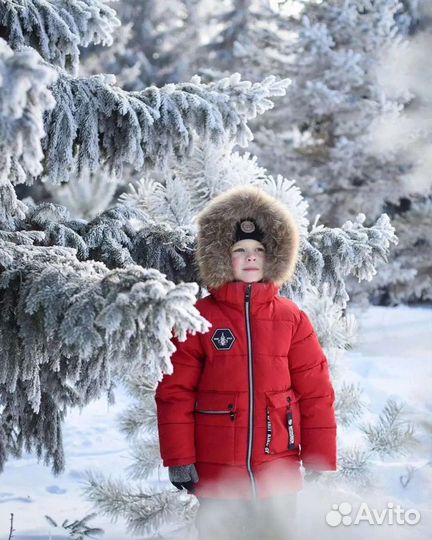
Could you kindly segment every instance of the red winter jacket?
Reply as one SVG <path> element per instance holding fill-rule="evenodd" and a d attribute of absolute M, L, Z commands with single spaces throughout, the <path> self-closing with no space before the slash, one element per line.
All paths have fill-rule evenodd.
<path fill-rule="evenodd" d="M 199 477 L 194 494 L 199 497 L 222 498 L 262 498 L 302 489 L 301 460 L 306 468 L 317 470 L 336 470 L 336 424 L 334 408 L 334 391 L 330 378 L 327 360 L 308 317 L 294 302 L 278 295 L 279 287 L 273 283 L 260 283 L 229 282 L 210 291 L 211 295 L 197 302 L 196 307 L 212 325 L 210 332 L 188 336 L 184 343 L 172 338 L 177 349 L 172 357 L 173 375 L 166 375 L 157 387 L 156 398 L 161 456 L 165 466 L 195 464 Z"/>

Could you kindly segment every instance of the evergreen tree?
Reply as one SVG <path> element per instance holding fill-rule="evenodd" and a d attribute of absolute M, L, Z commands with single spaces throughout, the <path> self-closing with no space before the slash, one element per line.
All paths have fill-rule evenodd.
<path fill-rule="evenodd" d="M 191 150 L 194 136 L 216 144 L 226 136 L 244 146 L 251 135 L 246 121 L 273 106 L 270 97 L 284 94 L 287 83 L 268 76 L 262 83 L 251 84 L 236 75 L 205 85 L 196 77 L 188 83 L 171 84 L 128 92 L 116 86 L 114 75 L 76 76 L 80 45 L 110 41 L 119 23 L 114 11 L 101 1 L 57 2 L 42 0 L 6 0 L 0 4 L 0 18 L 4 39 L 0 38 L 0 124 L 1 128 L 0 239 L 1 244 L 0 283 L 2 309 L 0 336 L 2 359 L 0 371 L 0 468 L 9 456 L 33 450 L 59 473 L 64 468 L 61 424 L 69 406 L 82 406 L 105 392 L 112 397 L 112 373 L 138 362 L 144 378 L 146 371 L 159 378 L 171 369 L 169 358 L 173 351 L 172 332 L 185 340 L 187 330 L 194 332 L 209 327 L 193 306 L 198 286 L 181 282 L 183 277 L 192 282 L 188 266 L 194 241 L 186 228 L 171 230 L 147 221 L 142 212 L 116 205 L 88 221 L 79 217 L 72 220 L 66 207 L 43 201 L 20 200 L 14 186 L 40 181 L 54 185 L 80 180 L 93 174 L 120 176 L 125 165 L 142 171 L 158 166 L 163 169 L 170 158 L 184 159 Z"/>
<path fill-rule="evenodd" d="M 392 155 L 403 156 L 414 165 L 404 176 L 405 181 L 410 188 L 410 194 L 403 197 L 396 203 L 387 202 L 384 208 L 394 224 L 399 241 L 388 264 L 381 268 L 376 278 L 360 290 L 354 282 L 349 285 L 352 296 L 358 301 L 366 295 L 375 302 L 390 305 L 407 302 L 429 301 L 432 297 L 430 259 L 429 255 L 430 247 L 428 231 L 432 216 L 432 183 L 430 173 L 430 151 L 432 132 L 428 119 L 431 113 L 430 73 L 429 50 L 432 30 L 430 24 L 432 12 L 427 2 L 407 1 L 403 3 L 409 16 L 399 18 L 398 22 L 410 36 L 410 40 L 394 44 L 387 51 L 376 74 L 379 83 L 387 94 L 397 99 L 399 95 L 410 95 L 410 101 L 398 115 L 390 115 L 377 122 L 373 134 L 373 146 L 383 155 Z"/>
<path fill-rule="evenodd" d="M 256 147 L 261 147 L 274 133 L 270 150 L 262 159 L 263 164 L 283 162 L 297 179 L 306 198 L 326 223 L 335 225 L 361 211 L 372 221 L 384 210 L 394 223 L 399 241 L 389 263 L 379 267 L 379 277 L 361 287 L 350 278 L 347 285 L 353 300 L 389 304 L 430 299 L 432 295 L 428 276 L 429 264 L 425 250 L 419 248 L 427 243 L 423 233 L 429 221 L 427 201 L 432 193 L 427 156 L 430 145 L 430 130 L 423 119 L 430 116 L 430 93 L 421 82 L 428 67 L 427 53 L 430 33 L 426 23 L 428 15 L 424 3 L 421 11 L 418 2 L 383 1 L 377 2 L 307 2 L 297 29 L 298 36 L 291 47 L 293 61 L 290 65 L 293 83 L 288 89 L 282 114 L 276 110 L 260 122 L 264 129 L 254 127 Z M 427 33 L 424 43 L 414 41 L 423 33 Z M 288 128 L 284 130 L 280 118 Z"/>

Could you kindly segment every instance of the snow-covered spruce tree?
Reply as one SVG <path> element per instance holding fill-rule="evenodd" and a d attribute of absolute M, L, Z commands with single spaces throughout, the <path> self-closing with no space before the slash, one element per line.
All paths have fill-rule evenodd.
<path fill-rule="evenodd" d="M 18 200 L 15 186 L 40 180 L 57 185 L 101 170 L 110 175 L 120 175 L 125 165 L 140 170 L 166 165 L 169 158 L 181 159 L 191 151 L 194 135 L 215 143 L 227 136 L 243 146 L 251 135 L 246 121 L 273 106 L 270 97 L 284 94 L 286 83 L 270 77 L 254 85 L 235 76 L 204 86 L 197 77 L 188 83 L 147 88 L 139 92 L 127 92 L 114 85 L 113 76 L 75 77 L 79 44 L 110 39 L 118 22 L 113 11 L 100 2 L 11 1 L 0 3 L 2 34 L 10 44 L 0 37 L 0 151 L 2 167 L 0 189 L 0 282 L 2 313 L 0 320 L 0 345 L 3 358 L 0 373 L 0 467 L 9 456 L 33 450 L 58 472 L 63 468 L 61 424 L 68 407 L 84 405 L 105 391 L 112 396 L 112 376 L 120 365 L 142 363 L 141 373 L 157 378 L 171 369 L 168 360 L 173 351 L 172 332 L 185 338 L 187 333 L 208 328 L 193 306 L 198 288 L 193 284 L 175 284 L 166 277 L 187 278 L 191 239 L 187 229 L 171 230 L 145 220 L 142 213 L 115 206 L 89 221 L 70 218 L 67 208 L 50 203 Z"/>
<path fill-rule="evenodd" d="M 82 49 L 80 68 L 80 73 L 90 75 L 105 72 L 113 73 L 116 77 L 119 85 L 126 90 L 141 90 L 152 85 L 160 86 L 170 83 L 175 83 L 189 79 L 195 72 L 192 67 L 199 44 L 200 19 L 199 12 L 202 8 L 196 0 L 167 0 L 160 2 L 153 0 L 123 0 L 112 4 L 122 22 L 122 33 L 112 46 L 92 45 Z"/>
<path fill-rule="evenodd" d="M 427 300 L 432 300 L 432 261 L 430 255 L 432 251 L 432 244 L 430 232 L 432 228 L 432 196 L 428 197 L 413 197 L 408 210 L 395 216 L 392 222 L 397 232 L 399 241 L 389 265 L 384 265 L 374 281 L 376 285 L 373 294 L 380 300 L 392 305 L 402 302 L 416 302 L 420 299 Z"/>
<path fill-rule="evenodd" d="M 104 43 L 92 44 L 80 48 L 79 74 L 86 77 L 103 73 L 111 73 L 115 75 L 117 85 L 124 90 L 139 91 L 153 85 L 158 87 L 170 83 L 176 83 L 189 79 L 194 73 L 190 66 L 196 46 L 199 26 L 194 2 L 179 0 L 161 3 L 150 0 L 126 0 L 111 3 L 122 23 L 121 30 L 113 43 L 108 46 Z M 61 185 L 43 184 L 44 188 L 41 194 L 39 187 L 26 190 L 26 195 L 31 195 L 35 201 L 46 200 L 67 206 L 74 217 L 90 219 L 109 207 L 115 195 L 123 191 L 126 184 L 134 178 L 134 169 L 127 165 L 121 176 L 111 174 L 102 168 L 92 173 L 82 172 L 76 179 L 71 176 L 70 181 Z"/>
<path fill-rule="evenodd" d="M 387 256 L 391 242 L 395 242 L 394 230 L 384 214 L 369 228 L 364 226 L 364 215 L 336 230 L 309 221 L 306 203 L 294 182 L 279 176 L 275 178 L 268 175 L 253 156 L 233 152 L 232 143 L 216 149 L 196 142 L 188 162 L 172 163 L 162 181 L 156 181 L 150 173 L 121 196 L 120 201 L 129 208 L 140 210 L 153 222 L 163 221 L 168 229 L 187 227 L 196 234 L 195 217 L 204 204 L 215 195 L 234 185 L 251 184 L 258 185 L 283 202 L 290 208 L 300 227 L 302 240 L 302 254 L 293 283 L 282 289 L 282 293 L 300 302 L 312 319 L 331 363 L 331 368 L 336 384 L 338 421 L 344 425 L 360 420 L 365 407 L 360 388 L 342 382 L 338 367 L 343 351 L 351 347 L 355 339 L 356 325 L 353 315 L 345 314 L 349 300 L 345 288 L 346 275 L 353 274 L 360 280 L 370 279 L 379 260 Z M 188 535 L 196 509 L 196 499 L 178 492 L 168 484 L 168 489 L 160 491 L 161 461 L 157 436 L 157 423 L 154 396 L 156 381 L 142 378 L 136 371 L 125 381 L 134 404 L 121 416 L 120 426 L 131 442 L 131 463 L 127 479 L 114 479 L 103 475 L 96 471 L 89 473 L 86 494 L 98 509 L 116 518 L 124 517 L 130 530 L 139 533 L 151 534 L 165 526 L 165 532 Z M 344 460 L 338 478 L 344 480 L 350 475 Z M 357 487 L 367 475 L 369 462 L 363 466 L 364 477 L 351 479 Z M 365 438 L 365 447 L 370 450 L 376 442 L 376 437 Z M 345 447 L 342 455 L 353 453 L 356 449 Z"/>
<path fill-rule="evenodd" d="M 374 220 L 384 210 L 396 225 L 414 216 L 411 234 L 405 235 L 406 228 L 396 229 L 400 249 L 392 251 L 390 263 L 379 267 L 379 277 L 361 287 L 350 278 L 347 285 L 352 297 L 356 301 L 392 304 L 409 301 L 426 300 L 431 297 L 430 280 L 424 275 L 429 263 L 422 257 L 423 249 L 417 249 L 414 257 L 409 256 L 413 246 L 420 247 L 425 241 L 422 233 L 429 219 L 426 215 L 418 236 L 414 238 L 418 218 L 428 207 L 415 208 L 420 201 L 430 198 L 431 184 L 429 177 L 430 129 L 424 119 L 429 117 L 430 90 L 422 81 L 428 69 L 427 53 L 431 39 L 424 39 L 423 48 L 414 41 L 422 33 L 430 34 L 425 27 L 428 16 L 419 11 L 417 2 L 401 3 L 395 0 L 384 0 L 377 2 L 305 2 L 301 18 L 290 17 L 290 27 L 296 37 L 285 50 L 293 52 L 288 63 L 289 75 L 293 82 L 279 107 L 253 126 L 255 137 L 253 149 L 264 164 L 270 167 L 283 165 L 298 181 L 306 198 L 326 223 L 335 225 L 359 212 L 366 213 L 367 219 Z"/>
<path fill-rule="evenodd" d="M 79 177 L 99 174 L 110 180 L 112 190 L 112 177 L 120 179 L 125 171 L 129 174 L 131 168 L 137 171 L 155 167 L 166 168 L 170 156 L 187 156 L 191 149 L 193 133 L 219 144 L 223 135 L 233 138 L 244 147 L 252 136 L 246 121 L 265 111 L 273 105 L 269 97 L 283 95 L 287 83 L 269 76 L 260 83 L 251 84 L 235 74 L 210 84 L 202 84 L 197 76 L 188 83 L 169 84 L 160 89 L 151 87 L 139 92 L 125 92 L 120 88 L 107 84 L 107 77 L 94 76 L 89 79 L 73 79 L 63 76 L 53 89 L 57 104 L 46 120 L 47 135 L 44 141 L 46 174 L 42 180 L 54 184 Z M 65 130 L 62 137 L 57 136 L 58 130 Z M 76 126 L 83 126 L 87 129 L 79 130 Z"/>
<path fill-rule="evenodd" d="M 257 80 L 261 78 L 263 73 L 285 73 L 285 77 L 290 76 L 290 70 L 289 59 L 286 54 L 286 47 L 292 40 L 278 6 L 267 0 L 232 0 L 220 4 L 219 9 L 214 8 L 203 12 L 202 18 L 206 23 L 208 28 L 206 41 L 202 45 L 201 49 L 196 53 L 198 59 L 206 58 L 206 63 L 202 62 L 197 67 L 210 79 L 217 78 L 234 69 L 243 74 L 248 73 L 248 77 L 252 80 Z M 265 146 L 260 148 L 260 155 L 265 153 Z M 284 168 L 272 167 L 273 172 Z M 211 25 L 218 30 L 211 32 Z M 277 105 L 279 109 L 283 100 Z"/>
<path fill-rule="evenodd" d="M 373 131 L 374 145 L 381 153 L 404 155 L 413 162 L 414 166 L 405 177 L 407 182 L 412 186 L 413 194 L 400 200 L 398 204 L 387 204 L 386 209 L 395 227 L 399 242 L 388 265 L 382 268 L 375 280 L 360 291 L 354 283 L 350 288 L 357 298 L 367 293 L 377 302 L 393 305 L 402 302 L 415 302 L 432 300 L 432 283 L 429 230 L 432 217 L 432 181 L 430 173 L 431 161 L 432 130 L 429 120 L 431 113 L 432 96 L 429 82 L 431 73 L 429 58 L 430 45 L 432 41 L 432 8 L 426 2 L 407 2 L 416 22 L 410 30 L 410 41 L 393 45 L 387 52 L 376 75 L 379 82 L 388 94 L 395 96 L 406 93 L 412 93 L 412 99 L 400 114 L 383 119 L 377 123 Z"/>
<path fill-rule="evenodd" d="M 14 216 L 23 216 L 11 183 L 31 183 L 31 179 L 39 176 L 44 171 L 41 162 L 44 156 L 41 140 L 46 132 L 43 120 L 44 115 L 55 107 L 51 86 L 55 83 L 61 70 L 66 69 L 72 73 L 76 73 L 79 54 L 78 43 L 102 42 L 108 44 L 112 41 L 112 33 L 118 24 L 114 11 L 99 0 L 95 2 L 83 1 L 78 3 L 64 2 L 42 2 L 38 0 L 32 0 L 25 2 L 3 1 L 0 5 L 0 60 L 2 76 L 1 81 L 1 156 L 2 164 L 0 217 L 2 223 L 10 223 Z"/>
<path fill-rule="evenodd" d="M 33 78 L 39 77 L 42 88 L 35 106 L 30 107 L 32 118 L 17 137 L 6 136 L 2 154 L 6 166 L 1 169 L 5 177 L 15 182 L 31 182 L 35 176 L 56 184 L 91 174 L 119 175 L 126 165 L 138 170 L 157 164 L 162 164 L 173 151 L 177 157 L 190 151 L 192 131 L 216 141 L 225 133 L 235 137 L 240 144 L 244 144 L 250 136 L 246 123 L 247 119 L 272 107 L 269 97 L 283 94 L 286 83 L 269 77 L 261 84 L 252 85 L 236 76 L 208 85 L 202 85 L 197 77 L 181 86 L 168 85 L 161 89 L 150 87 L 141 92 L 126 92 L 115 86 L 113 77 L 97 75 L 89 78 L 74 78 L 60 68 L 70 65 L 76 72 L 78 48 L 76 43 L 89 43 L 89 35 L 95 35 L 95 43 L 106 42 L 118 23 L 113 11 L 105 8 L 102 2 L 94 4 L 83 2 L 79 5 L 79 18 L 74 22 L 75 11 L 61 10 L 61 6 L 35 0 L 31 4 L 6 1 L 0 6 L 0 17 L 4 24 L 2 33 L 17 50 L 31 42 L 35 47 L 40 43 L 39 51 L 45 59 Z M 2 123 L 5 133 L 13 133 L 23 122 L 8 126 L 14 117 L 25 118 L 22 109 L 9 118 L 6 113 Z M 4 93 L 4 106 L 19 108 L 21 103 L 30 103 L 22 99 L 15 102 L 13 95 Z M 28 89 L 22 82 L 26 80 L 23 73 L 16 69 L 16 84 L 20 83 L 23 97 Z M 8 55 L 10 64 L 19 59 L 3 44 L 4 56 Z M 53 80 L 56 76 L 57 71 L 57 81 L 46 90 L 48 73 Z M 53 59 L 59 63 L 50 72 L 48 62 Z M 27 57 L 38 58 L 35 52 L 26 48 Z M 21 140 L 22 134 L 32 134 L 25 145 Z M 47 115 L 43 127 L 41 121 L 42 113 Z M 68 26 L 72 21 L 74 33 L 69 32 Z M 43 128 L 46 133 L 40 146 Z M 65 43 L 60 51 L 58 43 Z M 9 199 L 15 197 L 9 192 Z"/>
<path fill-rule="evenodd" d="M 159 86 L 171 83 L 177 83 L 188 79 L 198 71 L 193 67 L 198 64 L 196 57 L 199 46 L 200 17 L 199 13 L 202 9 L 198 2 L 186 0 L 170 0 L 163 3 L 152 0 L 124 0 L 120 2 L 111 2 L 122 23 L 121 31 L 111 45 L 95 44 L 80 48 L 80 57 L 79 72 L 83 77 L 103 73 L 111 73 L 116 76 L 117 84 L 124 90 L 142 90 L 152 85 Z M 51 201 L 65 205 L 74 212 L 75 217 L 89 218 L 106 209 L 112 201 L 114 195 L 122 192 L 128 183 L 137 177 L 132 167 L 126 165 L 121 176 L 112 175 L 101 169 L 94 173 L 88 174 L 82 173 L 78 179 L 60 186 L 44 185 Z M 47 200 L 47 193 L 38 194 L 34 187 L 30 193 L 34 200 Z"/>
<path fill-rule="evenodd" d="M 272 173 L 287 171 L 297 179 L 307 200 L 314 203 L 314 207 L 328 225 L 336 225 L 364 211 L 372 221 L 382 212 L 386 194 L 390 192 L 396 202 L 399 183 L 403 193 L 404 184 L 395 182 L 410 165 L 392 156 L 379 160 L 373 155 L 371 143 L 367 144 L 367 132 L 374 120 L 383 115 L 400 110 L 409 99 L 410 95 L 399 95 L 397 99 L 389 99 L 371 75 L 379 56 L 387 46 L 403 38 L 412 26 L 416 11 L 412 1 L 402 4 L 399 0 L 359 1 L 332 0 L 325 2 L 315 0 L 302 1 L 277 7 L 267 0 L 232 0 L 216 18 L 222 28 L 203 48 L 208 58 L 202 71 L 210 78 L 234 69 L 253 81 L 265 73 L 273 73 L 290 78 L 292 82 L 285 96 L 272 111 L 252 124 L 255 139 L 251 148 L 262 164 Z M 332 193 L 327 195 L 326 186 Z"/>

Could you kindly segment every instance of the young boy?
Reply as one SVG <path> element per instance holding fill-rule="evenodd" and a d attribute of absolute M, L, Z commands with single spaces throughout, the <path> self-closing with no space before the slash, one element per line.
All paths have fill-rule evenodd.
<path fill-rule="evenodd" d="M 197 260 L 202 281 L 211 295 L 197 301 L 196 308 L 213 325 L 208 333 L 191 335 L 183 343 L 172 337 L 177 349 L 172 357 L 174 372 L 161 380 L 156 392 L 156 398 L 161 455 L 173 484 L 196 495 L 200 503 L 197 520 L 200 538 L 240 538 L 242 534 L 251 538 L 251 530 L 246 531 L 247 523 L 257 525 L 248 509 L 253 508 L 259 515 L 266 528 L 255 533 L 267 539 L 272 523 L 266 513 L 274 501 L 283 502 L 287 520 L 294 520 L 295 494 L 304 486 L 300 466 L 313 471 L 336 470 L 336 425 L 334 409 L 334 393 L 329 374 L 328 363 L 309 318 L 294 302 L 278 295 L 280 286 L 292 279 L 299 253 L 299 232 L 287 208 L 259 188 L 242 186 L 223 193 L 211 201 L 198 217 L 198 239 Z M 211 522 L 212 509 L 217 504 L 220 511 Z"/>

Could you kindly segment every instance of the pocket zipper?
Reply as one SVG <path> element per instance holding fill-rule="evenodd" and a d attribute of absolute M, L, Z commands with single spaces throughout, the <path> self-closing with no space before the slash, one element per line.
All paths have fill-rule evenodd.
<path fill-rule="evenodd" d="M 234 412 L 234 406 L 232 405 L 227 405 L 230 410 L 226 411 L 221 411 L 203 410 L 195 409 L 196 414 L 197 413 L 208 414 L 214 414 L 218 415 L 229 414 L 232 421 L 236 418 L 235 417 L 236 412 Z"/>

